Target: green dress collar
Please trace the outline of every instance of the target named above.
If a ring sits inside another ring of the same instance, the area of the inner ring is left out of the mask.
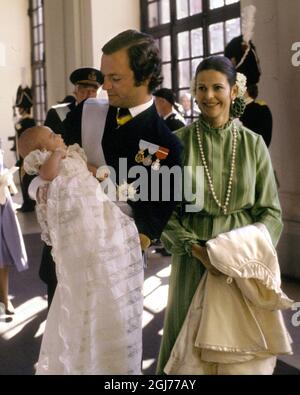
[[[233,122],[231,118],[226,124],[219,128],[212,127],[206,120],[205,121],[202,115],[200,115],[199,118],[200,128],[201,128],[203,132],[218,133],[222,133],[230,130]]]

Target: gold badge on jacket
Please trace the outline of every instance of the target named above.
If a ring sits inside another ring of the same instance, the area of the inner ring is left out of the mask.
[[[169,151],[169,149],[160,146],[144,140],[140,140],[139,145],[139,150],[137,154],[135,156],[135,161],[138,163],[143,163],[144,166],[151,166],[153,170],[159,170],[160,166],[160,160],[166,159],[168,155]],[[156,159],[152,159],[153,155],[155,155]],[[145,157],[145,151],[149,152],[148,153]]]

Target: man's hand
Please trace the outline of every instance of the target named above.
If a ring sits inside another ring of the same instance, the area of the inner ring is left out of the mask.
[[[151,243],[151,240],[144,234],[139,233],[141,234],[139,234],[141,246],[142,251],[146,251],[149,247]]]
[[[193,244],[192,247],[192,255],[197,259],[201,261],[201,262],[210,273],[215,275],[219,275],[221,274],[211,263],[207,252],[207,248],[197,244]]]
[[[87,164],[88,170],[92,173],[94,177],[96,177],[97,169],[96,167],[88,163]]]

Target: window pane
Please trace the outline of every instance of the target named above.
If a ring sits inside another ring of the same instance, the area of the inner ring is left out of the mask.
[[[158,15],[157,2],[155,2],[148,5],[148,23],[150,28],[158,25]]]
[[[187,31],[180,33],[177,35],[178,41],[178,59],[188,58],[190,56],[189,43],[189,32]]]
[[[203,59],[204,58],[196,58],[198,59],[193,59],[192,62],[192,79],[195,76],[196,70],[198,66]]]
[[[201,56],[203,56],[203,30],[202,28],[198,28],[191,31],[191,41],[192,47],[191,51],[192,53],[192,57]]]
[[[170,36],[163,36],[161,40],[161,44],[160,49],[161,53],[162,61],[165,62],[171,61],[171,45]]]
[[[176,0],[176,1],[177,19],[181,19],[187,17],[188,17],[188,0]]]
[[[192,15],[197,14],[202,12],[202,0],[190,0],[190,15]]]
[[[38,45],[34,45],[34,61],[38,61]]]
[[[163,87],[171,89],[172,87],[171,69],[171,64],[169,63],[162,65],[162,73],[164,78],[163,81],[162,85]]]
[[[40,85],[39,71],[37,70],[35,70],[35,85]]]
[[[160,8],[160,23],[162,24],[171,22],[170,21],[170,0],[160,0],[159,6]]]
[[[179,81],[179,88],[189,87],[190,85],[191,78],[190,73],[190,62],[188,61],[182,61],[178,63]]]
[[[43,11],[41,7],[38,9],[38,23],[41,24],[43,20]]]
[[[45,102],[43,102],[42,111],[42,119],[43,121],[46,117],[45,106]]]
[[[239,36],[241,33],[240,22],[240,18],[236,18],[234,19],[228,20],[225,22],[226,38],[226,43],[228,43],[232,39],[235,37]]]
[[[38,28],[34,28],[33,31],[33,39],[34,43],[37,43],[39,41],[38,38]]]
[[[44,41],[43,32],[43,27],[41,24],[38,29],[39,31],[39,39],[40,41]]]
[[[239,2],[239,0],[225,0],[225,4],[228,5]]]
[[[42,61],[44,57],[44,47],[43,43],[40,43],[39,46],[39,60],[40,60]]]
[[[45,94],[44,89],[41,89],[41,102],[44,103],[45,103]]]
[[[45,83],[44,78],[44,69],[42,68],[41,67],[40,72],[41,85],[44,85],[44,81]]]
[[[36,86],[35,93],[35,98],[37,103],[41,102],[40,101],[40,87],[38,86]]]
[[[35,10],[33,13],[33,26],[37,26],[38,24],[37,13]]]
[[[224,6],[224,0],[210,0],[210,9],[213,9],[218,8]]]
[[[213,24],[209,26],[209,41],[210,53],[212,54],[225,51],[224,50],[224,32],[223,27],[224,23],[222,21],[221,23]]]

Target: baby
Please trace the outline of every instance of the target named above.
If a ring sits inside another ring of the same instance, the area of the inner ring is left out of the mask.
[[[83,150],[77,144],[66,147],[61,136],[54,133],[48,128],[40,126],[25,130],[19,141],[20,153],[24,158],[24,169],[30,174],[37,174],[44,179],[50,181],[46,202],[37,203],[37,216],[42,229],[42,238],[47,244],[52,245],[52,253],[56,266],[58,285],[50,309],[44,334],[38,363],[37,374],[140,374],[142,351],[142,322],[143,300],[142,296],[143,274],[143,266],[139,236],[133,220],[124,214],[120,210],[103,192],[98,181],[87,168],[87,161]]]

